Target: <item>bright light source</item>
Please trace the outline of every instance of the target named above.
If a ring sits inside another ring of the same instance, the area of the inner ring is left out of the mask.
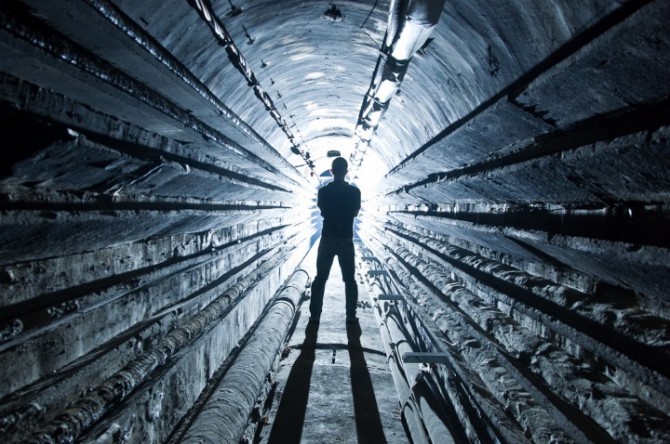
[[[355,177],[351,179],[351,183],[357,186],[361,191],[361,195],[363,200],[371,199],[377,196],[377,191],[388,169],[377,153],[372,150],[368,150],[360,167],[354,172]]]

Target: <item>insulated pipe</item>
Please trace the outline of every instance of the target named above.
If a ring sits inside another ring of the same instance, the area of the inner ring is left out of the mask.
[[[391,372],[392,378],[398,395],[401,400],[407,399],[409,402],[401,402],[401,412],[406,422],[408,430],[413,442],[417,444],[427,444],[430,442],[426,434],[422,419],[417,405],[414,404],[414,400],[411,396],[411,388],[401,361],[401,354],[397,354],[397,349],[398,343],[392,335],[388,327],[386,322],[388,311],[388,302],[381,304],[378,299],[379,295],[390,292],[389,289],[385,290],[379,281],[375,279],[369,282],[369,287],[373,296],[372,301],[374,310],[380,329],[380,334],[385,353],[387,357],[387,364]],[[364,264],[362,268],[367,268]]]
[[[407,399],[407,402],[400,402],[401,412],[404,418],[413,443],[420,444],[428,444],[430,441],[426,433],[418,407],[411,396],[411,388],[399,360],[400,359],[393,347],[394,341],[383,323],[380,327],[380,333],[384,345],[384,349],[387,356],[387,364],[390,368],[395,387],[400,399]],[[375,307],[377,314],[383,319],[380,306],[376,304]]]
[[[401,364],[410,391],[401,401],[403,410],[408,406],[419,415],[432,441],[447,444],[454,441],[450,432],[445,425],[445,420],[426,400],[427,396],[437,400],[434,395],[424,390],[424,396],[419,396],[416,389],[422,376],[420,364],[403,363],[402,356],[406,353],[416,351],[419,347],[412,336],[419,332],[409,330],[403,320],[408,318],[409,308],[402,302],[395,302],[396,306],[387,311],[385,319],[385,325],[393,342],[394,354]]]
[[[149,380],[156,370],[165,365],[173,359],[184,349],[214,324],[220,320],[230,308],[244,298],[248,291],[260,278],[273,270],[285,260],[287,250],[277,249],[275,254],[209,304],[195,316],[160,339],[152,346],[122,369],[72,404],[69,408],[60,414],[42,429],[34,433],[26,442],[32,443],[47,444],[76,441],[92,428],[94,424],[122,403],[141,385]]]
[[[433,442],[448,442],[449,438],[457,442],[482,440],[494,442],[501,437],[490,423],[491,418],[486,418],[486,407],[479,404],[487,401],[469,392],[459,381],[468,381],[467,377],[454,361],[450,360],[429,372],[419,372],[418,368],[405,363],[399,358],[404,351],[401,346],[412,344],[416,351],[431,351],[440,352],[445,344],[441,344],[438,338],[434,336],[431,330],[424,330],[424,322],[429,320],[420,315],[421,309],[408,297],[402,302],[395,302],[396,306],[388,310],[387,307],[393,302],[380,300],[379,294],[394,294],[405,295],[408,290],[389,273],[378,273],[385,266],[393,270],[401,270],[403,265],[385,256],[384,252],[389,246],[382,243],[381,236],[373,230],[364,230],[370,240],[370,247],[381,253],[379,266],[374,267],[374,279],[370,281],[371,294],[375,294],[374,306],[382,321],[380,327],[385,344],[391,343],[395,349],[395,356],[389,356],[390,364],[398,365],[400,378],[394,379],[402,405],[403,414],[409,416],[414,412],[425,430],[418,433],[421,438],[425,432]],[[516,435],[509,441],[520,442],[526,441],[520,436]],[[413,387],[411,397],[407,391],[409,385]],[[370,257],[374,256],[371,252],[364,255]],[[368,262],[362,267],[371,268]],[[445,384],[441,390],[436,387]]]
[[[297,269],[282,290],[277,293],[250,339],[245,345],[196,418],[180,441],[184,443],[224,443],[240,442],[250,415],[279,351],[292,321],[309,280],[307,272],[302,269]]]
[[[439,19],[440,15],[446,0],[406,0],[406,11],[400,22],[400,27],[393,41],[389,54],[392,58],[398,61],[409,61],[416,52],[426,41]]]
[[[359,139],[350,157],[351,170],[360,166],[365,152],[373,134],[379,124],[389,105],[391,99],[397,92],[403,80],[411,59],[416,52],[427,40],[438,21],[446,0],[393,0],[390,5],[386,34],[382,51],[387,54],[380,80],[376,80],[379,63],[377,65],[370,88],[364,99],[355,132]]]
[[[377,278],[370,282],[371,293],[375,296],[373,302],[376,314],[380,323],[380,332],[387,357],[388,364],[400,399],[402,413],[407,423],[413,441],[417,443],[440,442],[448,443],[453,441],[450,431],[445,425],[445,421],[431,406],[424,397],[417,397],[413,387],[418,383],[420,375],[420,368],[418,364],[408,364],[403,362],[401,356],[405,353],[415,351],[416,344],[413,338],[408,336],[408,332],[402,320],[407,317],[406,308],[401,306],[402,302],[395,302],[379,301],[379,295],[392,292],[390,288],[386,288]]]
[[[384,42],[384,46],[382,50],[385,52],[392,44],[395,38],[397,33],[400,26],[400,18],[403,13],[402,8],[406,6],[407,0],[391,0],[389,7],[389,14],[387,24],[387,28]]]
[[[440,366],[435,370],[442,381],[443,390],[436,390],[426,385],[420,386],[414,395],[418,395],[416,402],[421,407],[427,407],[432,414],[423,418],[428,430],[451,425],[458,440],[489,442],[528,442],[523,431],[506,425],[504,409],[496,400],[482,395],[477,374],[459,362],[458,354],[454,355],[449,352],[444,367]],[[394,243],[388,245],[389,240],[379,233],[367,232],[371,240],[377,237],[384,238],[385,243],[381,244],[377,241],[370,241],[388,267],[402,274],[404,269],[412,260],[401,256],[401,251],[406,250]],[[448,341],[441,345],[437,337],[427,330],[426,342],[437,346],[434,351],[451,348]],[[416,315],[423,311],[414,301],[404,300],[410,309],[405,313]],[[434,410],[431,406],[430,399],[436,399],[447,407]],[[429,382],[434,386],[433,371],[420,382]],[[420,333],[412,327],[413,322],[404,322],[413,333]],[[401,277],[402,283],[396,284],[401,287],[406,279]],[[419,316],[418,323],[423,324],[424,320]],[[383,224],[374,228],[380,231]],[[429,432],[431,437],[440,436]],[[430,313],[439,314],[439,310]],[[437,423],[441,420],[442,424]]]

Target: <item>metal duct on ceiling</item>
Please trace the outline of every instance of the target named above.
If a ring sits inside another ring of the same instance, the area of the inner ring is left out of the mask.
[[[350,170],[355,171],[360,165],[373,135],[390,103],[392,97],[397,93],[403,80],[411,59],[418,49],[424,45],[438,21],[446,0],[393,0],[390,5],[387,29],[383,47],[376,66],[369,89],[363,101],[355,131],[355,136],[359,139],[350,157]],[[385,57],[385,62],[381,74],[379,69]]]

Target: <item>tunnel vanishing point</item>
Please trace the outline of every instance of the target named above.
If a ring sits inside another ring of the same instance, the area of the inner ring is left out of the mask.
[[[670,443],[670,106],[670,3],[666,0],[361,0],[357,1],[231,0],[4,0],[0,6],[0,115],[3,159],[0,170],[0,442],[249,442],[265,422],[276,369],[309,290],[314,264],[304,259],[318,242],[321,218],[314,201],[318,186],[328,182],[331,159],[340,155],[350,161],[349,181],[361,189],[364,204],[355,225],[359,285],[368,295],[360,310],[374,318],[409,443]],[[213,421],[201,421],[211,393],[223,387]],[[336,442],[337,429],[329,436],[303,436],[304,442]],[[210,441],[188,431],[206,427]]]

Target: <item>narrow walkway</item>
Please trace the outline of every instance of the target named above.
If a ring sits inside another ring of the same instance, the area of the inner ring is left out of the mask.
[[[409,443],[400,418],[399,405],[391,374],[387,366],[377,323],[370,304],[369,296],[362,279],[358,275],[359,295],[358,324],[349,325],[345,324],[345,307],[344,288],[339,265],[335,259],[326,288],[323,313],[319,324],[309,323],[309,300],[302,304],[294,333],[290,338],[276,376],[277,394],[269,415],[269,421],[260,435],[262,443],[280,444],[303,443]],[[314,248],[304,263],[314,267],[307,270],[312,278],[315,274],[316,250]]]

